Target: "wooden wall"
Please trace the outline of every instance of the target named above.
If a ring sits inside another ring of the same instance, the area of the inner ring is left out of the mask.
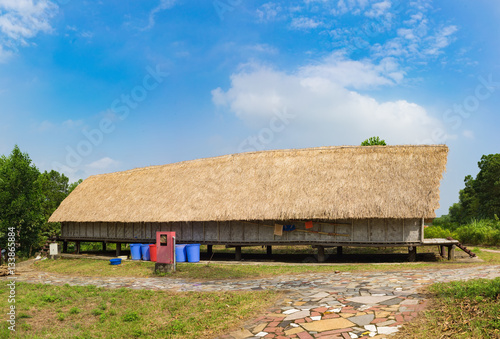
[[[264,221],[246,222],[242,221],[210,222],[137,223],[63,223],[61,238],[67,240],[101,241],[118,242],[154,242],[156,231],[175,231],[178,243],[224,244],[228,245],[245,244],[267,245],[276,244],[322,244],[326,245],[331,244],[347,245],[352,244],[417,244],[423,242],[423,219],[360,219],[358,220],[342,220],[318,222],[314,222],[312,229],[306,230],[304,221],[278,221],[279,225],[295,225],[297,230],[289,232],[283,232],[282,236],[274,235],[274,229],[275,221]],[[305,232],[303,231],[314,231],[328,233],[345,234],[346,236]]]

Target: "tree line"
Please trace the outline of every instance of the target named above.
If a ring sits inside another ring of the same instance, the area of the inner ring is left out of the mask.
[[[17,247],[16,249],[17,255],[26,256],[31,256],[35,251],[39,250],[48,237],[60,234],[60,224],[47,222],[50,216],[60,204],[82,180],[70,184],[68,177],[54,170],[41,172],[35,166],[27,153],[23,153],[17,144],[9,156],[0,156],[0,247],[5,249],[7,242],[6,234],[10,230],[15,229]]]

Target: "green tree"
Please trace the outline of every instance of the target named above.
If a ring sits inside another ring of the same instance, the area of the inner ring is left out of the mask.
[[[68,195],[69,194],[77,187],[77,186],[83,182],[82,178],[81,180],[80,178],[79,180],[69,185]]]
[[[1,246],[5,247],[7,241],[5,234],[12,230],[16,233],[18,246],[17,250],[19,254],[31,255],[34,246],[38,245],[41,228],[44,219],[42,205],[43,197],[39,180],[40,172],[32,163],[27,153],[22,153],[17,144],[9,156],[10,157],[0,156],[0,218]]]
[[[385,146],[386,144],[385,140],[380,139],[377,135],[376,137],[371,137],[368,139],[367,139],[361,143],[361,146],[367,146],[380,145]]]
[[[53,170],[49,172],[46,171],[39,176],[39,180],[43,196],[42,207],[43,211],[44,223],[41,230],[41,234],[43,238],[42,243],[49,237],[53,235],[59,235],[61,227],[60,223],[48,223],[47,221],[52,214],[69,193],[69,180],[65,175]]]
[[[482,218],[489,218],[493,219],[495,215],[500,215],[500,154],[491,154],[489,155],[483,155],[478,164],[480,171],[474,181],[474,188],[477,194],[478,206],[478,216]]]
[[[449,211],[450,219],[454,222],[458,222],[462,224],[470,222],[474,219],[479,219],[488,218],[493,219],[496,215],[500,215],[500,154],[492,154],[488,155],[483,155],[478,164],[480,170],[475,179],[469,175],[464,178],[465,185],[464,189],[460,190],[459,195],[459,202],[450,207]]]

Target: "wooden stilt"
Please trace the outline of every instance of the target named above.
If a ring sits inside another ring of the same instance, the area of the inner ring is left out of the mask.
[[[417,247],[415,246],[409,246],[408,248],[409,258],[408,256],[408,261],[413,262],[417,261],[416,260],[417,251]]]
[[[319,263],[325,262],[325,256],[324,247],[322,246],[317,246],[318,256],[318,262],[321,262]]]
[[[450,245],[452,246],[448,246],[448,260],[452,261],[453,259],[454,261],[455,248],[457,247],[454,245]]]
[[[241,246],[236,246],[235,249],[235,260],[237,261],[241,261],[242,257]]]

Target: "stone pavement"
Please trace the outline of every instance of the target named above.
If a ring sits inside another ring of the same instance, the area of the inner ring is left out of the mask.
[[[279,276],[269,278],[246,280],[195,282],[181,279],[120,277],[111,278],[66,276],[26,269],[21,271],[16,281],[62,285],[95,285],[100,287],[182,291],[231,291],[277,289],[285,292],[285,297],[265,314],[249,323],[239,330],[220,337],[223,338],[330,338],[385,338],[396,332],[401,325],[417,316],[418,312],[424,309],[427,303],[426,296],[419,293],[421,288],[432,283],[481,278],[493,279],[500,276],[500,266],[477,266],[454,268],[447,267],[442,269],[422,269],[382,272],[357,272],[321,273]]]

